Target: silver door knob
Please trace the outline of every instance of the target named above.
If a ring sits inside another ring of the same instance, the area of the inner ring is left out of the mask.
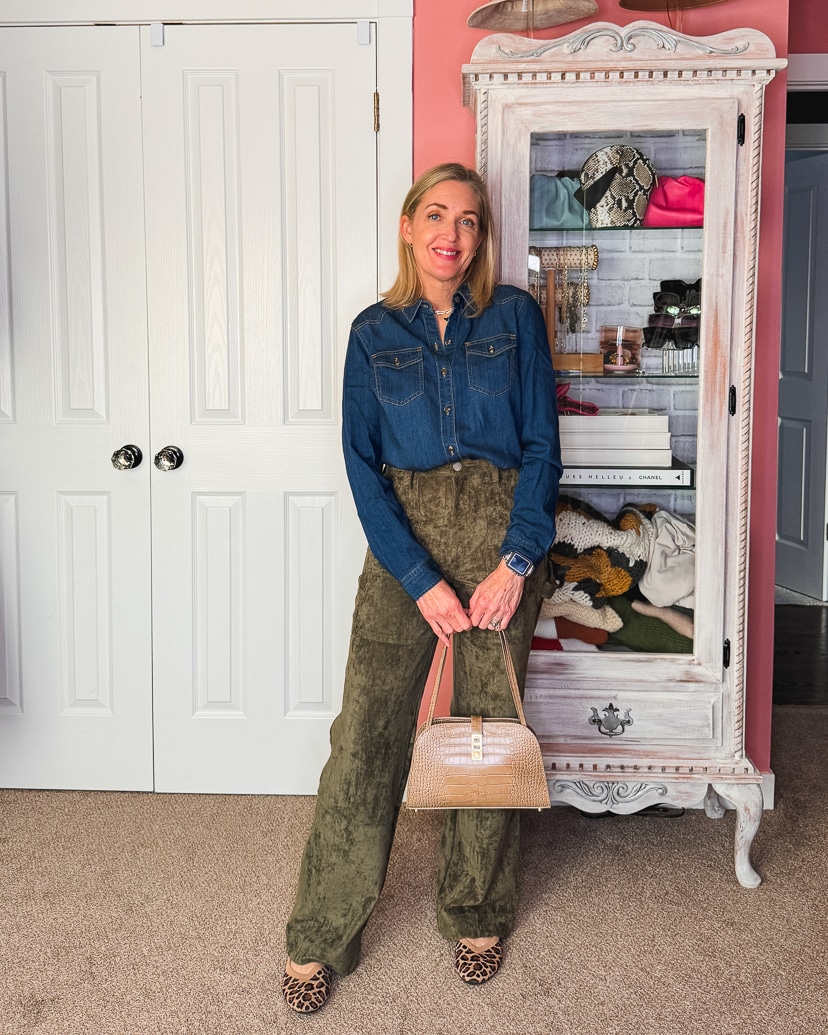
[[[111,461],[113,466],[118,470],[127,470],[135,468],[141,464],[143,456],[142,452],[138,446],[131,444],[126,444],[112,454]]]
[[[153,461],[156,468],[163,472],[174,470],[181,466],[184,458],[181,450],[175,446],[166,446],[159,451],[155,456]]]

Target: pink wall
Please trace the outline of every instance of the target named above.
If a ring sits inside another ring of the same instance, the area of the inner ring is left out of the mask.
[[[762,770],[769,770],[773,657],[776,477],[776,426],[781,298],[781,264],[785,115],[785,74],[779,75],[767,89],[758,293],[755,379],[754,466],[751,500],[750,544],[747,745],[751,757]],[[415,0],[414,40],[414,175],[439,162],[456,159],[473,166],[475,125],[471,113],[462,106],[460,66],[468,61],[475,44],[487,33],[466,27],[466,18],[483,0]],[[787,56],[788,0],[729,0],[721,4],[684,12],[682,31],[692,35],[705,35],[746,25],[764,31],[773,41],[780,56]],[[644,16],[620,8],[614,0],[598,0],[599,10],[592,20],[627,24]],[[536,36],[552,38],[564,35],[586,24],[586,20],[538,32]],[[823,8],[825,0],[791,0],[792,5],[812,9]],[[666,14],[652,14],[648,20],[667,24]]]
[[[828,53],[828,18],[826,12],[825,0],[790,0],[789,49],[789,53]]]

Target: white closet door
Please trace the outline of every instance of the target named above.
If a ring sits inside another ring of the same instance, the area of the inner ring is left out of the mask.
[[[0,286],[0,785],[22,787],[152,789],[149,467],[145,276],[143,246],[139,40],[135,28],[7,28],[0,30]],[[144,464],[132,470],[116,471],[110,455],[127,442],[144,450]]]
[[[313,793],[328,749],[328,728],[339,707],[351,613],[364,544],[347,487],[340,447],[340,381],[349,324],[356,312],[376,298],[376,136],[373,126],[376,50],[353,23],[322,25],[166,26],[163,46],[152,45],[149,27],[142,31],[142,57],[153,452],[175,445],[184,456],[177,470],[152,470],[156,788],[165,791]]]

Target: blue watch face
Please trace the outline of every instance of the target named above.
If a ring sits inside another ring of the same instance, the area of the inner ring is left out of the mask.
[[[507,566],[517,574],[525,576],[533,567],[532,562],[528,559],[518,554],[513,554],[507,561]]]

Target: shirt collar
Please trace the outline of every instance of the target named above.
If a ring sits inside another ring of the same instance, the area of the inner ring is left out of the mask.
[[[463,282],[456,291],[453,297],[455,306],[458,305],[467,306],[471,299],[471,293],[469,288],[467,282]],[[409,323],[413,322],[425,300],[421,297],[411,305],[402,310],[403,315],[405,316]]]

